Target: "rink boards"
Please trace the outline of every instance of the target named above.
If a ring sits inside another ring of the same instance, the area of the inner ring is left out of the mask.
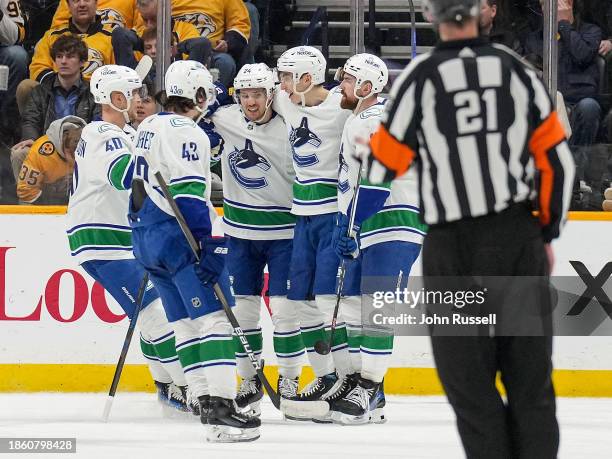
[[[32,207],[7,206],[0,209],[0,386],[0,392],[49,391],[84,392],[107,391],[128,324],[119,307],[70,257],[64,230],[65,209],[61,207],[36,208]],[[556,388],[559,395],[612,397],[612,336],[592,337],[561,337],[555,339],[554,363]],[[563,237],[555,243],[555,275],[576,275],[569,260],[582,262],[594,277],[612,258],[612,217],[605,213],[573,213],[566,227]],[[390,372],[385,381],[386,393],[423,395],[443,393],[434,369],[428,337],[396,337]],[[122,380],[122,390],[152,390],[148,373],[138,347],[138,341],[134,338]],[[271,345],[271,322],[267,312],[263,307],[264,356],[268,362],[266,369],[272,376],[276,371]],[[308,381],[311,373],[307,367],[301,380]],[[414,274],[421,273],[418,265]]]

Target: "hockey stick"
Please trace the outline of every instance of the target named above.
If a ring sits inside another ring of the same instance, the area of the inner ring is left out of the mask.
[[[329,410],[329,404],[324,401],[310,401],[298,402],[282,399],[275,391],[263,372],[263,362],[261,363],[257,360],[243,331],[228,303],[226,298],[218,283],[214,283],[213,289],[223,308],[232,327],[251,363],[256,372],[258,378],[262,384],[274,406],[282,412],[291,416],[305,418],[320,417],[325,415]],[[200,249],[183,216],[174,199],[171,195],[168,186],[160,172],[159,171],[154,174],[165,198],[173,211],[176,219],[194,255],[199,262],[200,259]]]
[[[314,348],[317,353],[321,355],[327,355],[332,349],[334,333],[336,328],[340,303],[343,291],[344,281],[346,273],[346,262],[343,257],[339,266],[338,283],[336,291],[336,301],[331,324],[330,335],[328,341],[320,340],[315,343]],[[357,206],[357,202],[362,171],[361,167],[361,163],[359,163],[359,171],[353,197],[353,201],[351,204],[351,215],[349,220],[348,237],[353,238],[355,237],[355,232],[353,228]]]
[[[118,362],[116,366],[113,378],[102,416],[103,422],[107,422],[109,418],[110,412],[121,375],[137,321],[142,305],[147,284],[148,284],[149,276],[146,271],[141,281],[135,302],[135,309],[129,325]]]
[[[144,80],[152,68],[153,62],[152,58],[148,55],[144,55],[138,63],[135,68],[135,72],[137,73],[141,80]]]

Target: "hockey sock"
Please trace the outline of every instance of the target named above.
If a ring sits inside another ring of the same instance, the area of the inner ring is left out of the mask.
[[[174,333],[171,326],[168,322],[160,299],[156,299],[141,311],[139,320],[141,332],[141,349],[149,365],[152,375],[156,381],[165,382],[174,382],[176,385],[183,386],[187,383],[176,352]]]
[[[287,378],[294,379],[300,376],[303,356],[305,354],[304,343],[302,338],[294,302],[287,300],[286,297],[276,296],[270,297],[270,307],[272,311],[272,319],[274,326],[273,342],[279,368],[279,374]]]
[[[200,349],[201,345],[200,340],[201,336],[200,331],[200,322],[189,319],[182,319],[172,323],[174,329],[176,340],[176,350],[189,387],[192,394],[197,397],[209,394],[206,376],[200,357]]]
[[[255,356],[260,360],[262,351],[262,335],[261,328],[259,324],[261,307],[261,300],[259,296],[245,296],[235,295],[236,305],[233,310],[237,320],[240,325]],[[238,338],[234,335],[235,352],[238,374],[243,379],[247,379],[255,375],[256,373]]]
[[[360,347],[362,364],[361,375],[364,378],[376,382],[381,382],[387,371],[393,348],[393,330],[389,328],[372,326],[364,326],[363,332],[363,336]]]
[[[323,316],[313,301],[293,301],[300,320],[300,326],[301,334],[307,353],[309,361],[316,376],[321,377],[327,374],[334,372],[335,368],[332,354],[324,355],[317,354],[314,350],[314,346],[317,341],[326,339]]]
[[[236,370],[235,345],[232,336],[232,328],[224,311],[217,311],[196,319],[200,325],[200,332],[202,336],[200,343],[200,360],[204,370],[210,395],[233,400],[236,396]]]
[[[343,298],[341,306],[342,308],[342,315],[346,323],[347,341],[349,347],[349,351],[351,366],[351,373],[359,373],[361,370],[361,355],[360,348],[362,340],[362,335],[361,300],[361,296],[351,296]]]
[[[342,319],[344,313],[340,311],[337,320],[336,326],[333,337],[331,352],[335,368],[337,372],[341,377],[351,373],[351,364],[348,350],[346,326]],[[319,310],[323,313],[326,327],[325,339],[329,340],[332,319],[336,301],[336,295],[317,295],[316,300],[316,304]],[[345,305],[341,304],[341,308]]]

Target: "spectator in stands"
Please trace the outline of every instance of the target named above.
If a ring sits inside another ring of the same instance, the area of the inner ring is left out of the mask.
[[[144,48],[143,36],[146,32],[149,42],[156,33],[158,0],[137,0],[136,5],[144,23],[139,27],[132,30],[118,26],[113,32],[112,41],[115,54],[115,59],[117,64],[135,68],[137,61],[134,51],[143,52]],[[172,19],[171,24],[172,36],[171,34],[173,58],[188,58],[202,63],[208,67],[212,51],[209,41],[199,35],[198,31],[194,25],[184,21],[177,21]]]
[[[130,29],[141,24],[141,19],[136,8],[136,0],[98,0],[96,12],[103,24],[109,26],[112,30],[116,27],[125,27]],[[53,17],[51,28],[60,28],[68,23],[71,15],[71,12],[68,4],[69,0],[61,0]]]
[[[250,35],[248,41],[248,46],[245,53],[245,57],[242,60],[246,63],[255,63],[255,54],[259,45],[260,16],[257,6],[249,0],[245,0],[245,5],[248,11],[251,28]]]
[[[251,26],[248,12],[243,0],[208,0],[204,2],[200,0],[172,0],[172,17],[176,20],[190,22],[197,28],[201,36],[207,38],[211,43],[213,50],[211,61],[211,67],[219,69],[219,80],[227,87],[231,86],[236,72],[237,64],[241,62],[250,34]]]
[[[69,116],[52,122],[45,135],[36,140],[32,146],[25,160],[16,174],[17,186],[17,194],[22,204],[67,204],[74,166],[74,156],[82,129],[86,124],[84,120],[73,116]]]
[[[111,41],[111,32],[109,26],[104,26],[96,15],[97,0],[67,0],[71,15],[69,23],[47,32],[36,46],[30,69],[30,78],[40,81],[57,70],[51,57],[50,50],[51,46],[60,36],[68,34],[75,34],[81,37],[88,47],[88,59],[82,71],[84,79],[89,80],[94,70],[104,65],[114,63],[114,58]]]
[[[597,57],[602,34],[598,26],[582,21],[580,0],[576,0],[574,9],[571,0],[559,0],[558,13],[558,32],[559,36],[558,65],[558,88],[561,92],[570,110],[570,121],[573,133],[569,144],[575,146],[588,146],[593,144],[599,129],[601,113],[601,108],[596,99],[599,87],[599,74],[595,60]],[[526,41],[525,48],[526,53],[532,53],[543,57],[543,29],[529,34]]]
[[[480,22],[480,34],[483,36],[488,36],[491,42],[504,45],[521,55],[521,45],[514,32],[508,28],[504,28],[497,19],[499,14],[498,7],[498,0],[484,0],[481,7]]]
[[[153,84],[149,83],[145,83],[143,90],[135,92],[132,101],[130,111],[130,124],[132,128],[137,129],[141,122],[146,118],[158,112],[156,102],[154,97],[155,93]]]
[[[51,47],[50,53],[57,71],[45,78],[42,83],[33,89],[22,116],[23,120],[22,140],[37,139],[47,130],[52,121],[70,115],[75,115],[90,123],[96,113],[96,105],[89,89],[89,83],[83,80],[80,69],[86,64],[88,54],[87,45],[76,35],[63,35],[56,40]]]
[[[612,0],[585,0],[585,13],[584,17],[585,21],[593,23],[599,26],[602,30],[603,36],[599,48],[599,54],[606,60],[607,66],[607,92],[612,91]]]
[[[576,161],[577,169],[573,208],[576,209],[583,205],[601,209],[601,191],[599,184],[603,170],[593,173],[593,169],[599,161],[599,149],[592,148],[598,135],[602,116],[602,109],[597,99],[599,92],[599,72],[596,61],[603,32],[598,26],[584,21],[583,14],[584,3],[580,0],[558,0],[558,34],[559,38],[558,61],[558,90],[562,93],[569,111],[572,134],[569,142]],[[540,30],[529,34],[525,43],[525,52],[543,57],[543,31]],[[583,196],[591,195],[587,200],[583,200]],[[594,184],[596,189],[589,187],[589,183]]]
[[[0,92],[0,139],[7,145],[12,145],[18,135],[15,128],[19,125],[15,98],[17,85],[27,76],[28,55],[20,44],[23,40],[25,35],[24,22],[21,12],[19,0],[0,0],[0,64],[8,67],[9,74],[7,90]]]

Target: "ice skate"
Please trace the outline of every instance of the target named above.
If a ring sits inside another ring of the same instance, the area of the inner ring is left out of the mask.
[[[187,404],[186,398],[178,386],[173,383],[165,383],[154,381],[157,389],[158,400],[161,404],[164,417],[176,417],[189,412],[190,408]]]
[[[337,400],[331,407],[331,418],[333,422],[345,425],[357,425],[366,424],[370,422],[379,423],[385,422],[384,411],[385,400],[384,395],[381,389],[381,384],[359,377],[356,381],[355,386],[343,397]]]
[[[331,417],[332,410],[334,405],[337,401],[341,400],[356,386],[359,375],[356,373],[348,375],[341,379],[341,384],[337,388],[337,390],[324,398],[328,402],[330,406],[330,410],[324,416],[318,417],[313,418],[312,420],[317,423],[332,423],[333,421]]]
[[[210,398],[210,409],[207,420],[208,422],[206,433],[206,439],[210,442],[219,442],[224,443],[254,441],[260,437],[259,428],[261,424],[260,420],[255,417],[248,416],[237,411],[235,401],[212,396]]]
[[[242,380],[236,399],[236,404],[242,413],[252,416],[257,416],[261,415],[260,402],[263,396],[263,390],[262,385],[257,376],[252,376],[251,378],[247,378]]]

